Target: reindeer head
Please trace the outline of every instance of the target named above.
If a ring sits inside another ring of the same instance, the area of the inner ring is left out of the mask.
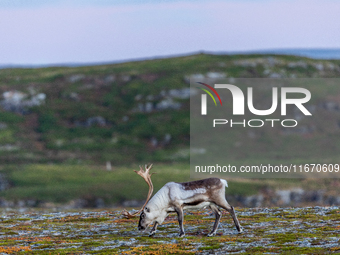
[[[138,230],[145,230],[150,224],[154,222],[154,217],[150,213],[150,208],[146,207],[145,207],[142,212],[141,212],[138,226]]]
[[[154,222],[156,222],[160,224],[162,224],[167,215],[167,212],[164,210],[159,210],[159,209],[154,207],[151,205],[147,204],[140,214],[140,217],[138,226],[138,230],[145,230],[148,226]]]

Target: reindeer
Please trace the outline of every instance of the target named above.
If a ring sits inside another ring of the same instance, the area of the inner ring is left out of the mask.
[[[241,233],[242,229],[236,215],[233,207],[229,205],[225,198],[225,189],[228,185],[226,180],[217,178],[210,178],[196,181],[181,183],[170,182],[164,185],[150,200],[153,190],[153,185],[151,179],[151,175],[149,172],[152,167],[152,163],[150,166],[145,165],[145,172],[141,166],[138,172],[133,170],[144,179],[149,186],[149,190],[146,202],[138,212],[131,214],[125,210],[122,213],[125,217],[130,218],[137,216],[140,212],[140,218],[138,226],[138,230],[145,230],[150,224],[154,223],[153,227],[150,232],[149,236],[153,236],[156,232],[157,226],[163,223],[168,214],[172,212],[177,212],[180,231],[179,237],[185,236],[183,224],[183,210],[188,208],[192,209],[209,207],[215,213],[215,222],[212,230],[207,236],[215,236],[221,216],[220,207],[226,210],[231,214],[237,230]]]

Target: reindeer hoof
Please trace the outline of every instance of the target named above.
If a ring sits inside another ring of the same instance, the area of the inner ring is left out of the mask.
[[[151,232],[150,234],[149,232],[149,237],[150,237],[154,236],[156,232]]]
[[[213,233],[210,233],[206,236],[208,237],[212,237],[216,235],[216,232],[211,232]]]
[[[239,231],[238,229],[238,234],[240,234],[244,231],[243,230],[241,227]]]
[[[180,232],[179,237],[184,237],[185,235],[185,233],[181,233]]]

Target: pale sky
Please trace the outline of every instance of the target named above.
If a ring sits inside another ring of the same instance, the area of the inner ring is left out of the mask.
[[[240,1],[224,0],[195,1],[153,0],[55,0],[0,0],[0,64],[25,64],[90,63],[106,62],[182,54],[199,51],[222,52],[290,48],[340,48],[340,0],[334,0],[244,0]]]

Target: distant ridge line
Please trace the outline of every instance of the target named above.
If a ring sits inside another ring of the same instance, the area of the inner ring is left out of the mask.
[[[232,55],[236,55],[241,54],[241,55],[250,54],[268,54],[289,55],[305,57],[306,57],[314,59],[331,60],[339,60],[340,58],[340,48],[338,49],[300,49],[296,48],[298,49],[269,49],[259,50],[243,51],[225,52],[223,53],[228,53]],[[223,52],[218,52],[221,53]]]
[[[112,61],[97,62],[81,63],[63,63],[41,64],[0,64],[0,69],[21,68],[37,68],[60,67],[72,67],[93,66],[119,64],[130,62],[135,62],[169,58],[184,57],[199,54],[226,55],[251,55],[255,54],[264,55],[271,54],[284,55],[288,55],[311,58],[311,59],[330,60],[340,60],[340,49],[319,49],[268,49],[260,50],[238,51],[220,51],[216,52],[204,51],[199,51],[182,54],[167,55],[133,59],[129,59]]]

